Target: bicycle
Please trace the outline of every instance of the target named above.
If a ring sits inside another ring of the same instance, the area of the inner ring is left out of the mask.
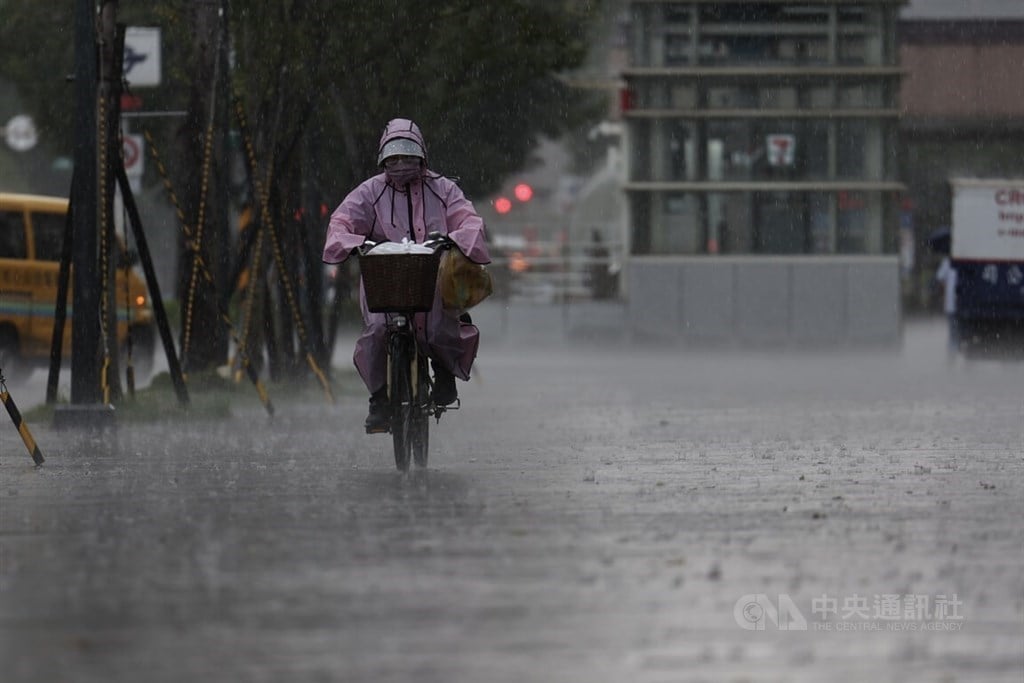
[[[372,254],[378,243],[367,241],[358,250],[362,278],[369,311],[387,314],[386,352],[387,356],[387,393],[390,411],[390,419],[387,432],[392,434],[396,467],[400,471],[407,471],[411,461],[418,467],[427,467],[429,446],[429,418],[434,417],[437,421],[446,410],[459,409],[459,400],[448,406],[438,406],[433,401],[433,383],[427,351],[417,341],[412,322],[415,314],[429,312],[433,305],[438,268],[442,251],[454,245],[447,237],[433,232],[422,246],[429,248],[430,253],[402,253]]]

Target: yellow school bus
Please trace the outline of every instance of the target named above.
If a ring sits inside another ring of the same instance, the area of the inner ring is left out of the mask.
[[[69,201],[65,198],[22,194],[0,193],[0,369],[8,380],[27,373],[34,367],[47,365],[52,342],[62,246]],[[152,360],[155,338],[153,311],[144,281],[136,270],[119,267],[116,274],[117,340],[123,350],[131,332],[133,364],[147,367]],[[72,304],[71,279],[69,283],[67,314],[62,347],[65,358],[70,358]],[[119,259],[127,258],[127,253],[119,240]]]

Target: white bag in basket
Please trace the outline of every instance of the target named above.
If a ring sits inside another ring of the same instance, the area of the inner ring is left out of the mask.
[[[411,242],[407,238],[403,238],[402,242],[383,242],[372,248],[366,255],[372,256],[378,254],[390,255],[399,254],[432,254],[435,250],[422,244]]]

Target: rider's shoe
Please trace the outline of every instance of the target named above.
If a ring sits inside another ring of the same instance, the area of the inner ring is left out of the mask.
[[[457,400],[458,396],[454,375],[449,371],[437,363],[432,363],[434,372],[434,384],[432,398],[435,405],[441,407],[449,405],[453,403]]]
[[[365,422],[366,434],[380,433],[388,431],[390,420],[390,411],[387,399],[387,392],[386,388],[382,388],[370,396],[369,403],[369,412]]]

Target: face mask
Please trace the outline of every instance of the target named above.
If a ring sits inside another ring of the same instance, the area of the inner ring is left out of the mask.
[[[388,179],[392,184],[402,188],[420,177],[421,173],[421,161],[418,159],[400,159],[385,162],[385,172]]]

